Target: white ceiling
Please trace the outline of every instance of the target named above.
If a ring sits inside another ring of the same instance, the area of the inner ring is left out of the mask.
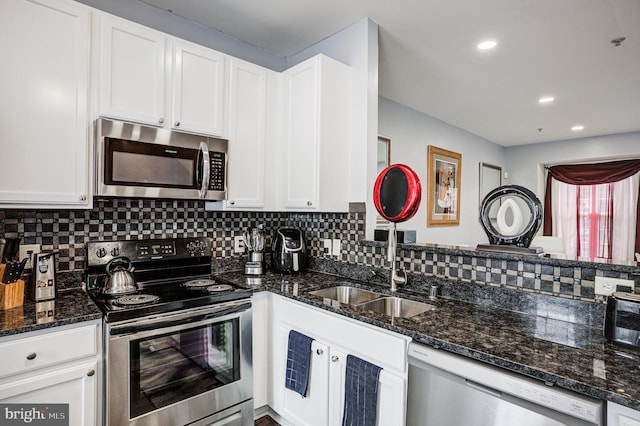
[[[379,69],[379,91],[380,95],[505,146],[587,137],[640,130],[640,0],[283,0],[142,0],[147,3],[217,30],[280,56],[289,57],[367,16],[379,25],[380,58]],[[490,38],[499,42],[494,50],[481,52],[476,49],[477,42]],[[549,105],[539,105],[538,97],[552,94],[556,101]],[[619,47],[615,47],[611,40],[618,37],[627,37]],[[585,127],[580,133],[569,129],[578,123]]]

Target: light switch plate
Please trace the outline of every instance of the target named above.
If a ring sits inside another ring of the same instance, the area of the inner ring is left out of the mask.
[[[341,240],[339,239],[333,239],[332,242],[332,255],[335,256],[340,256],[341,252]]]
[[[243,253],[245,250],[245,248],[243,236],[234,236],[234,253]]]
[[[595,279],[595,295],[601,295],[608,296],[612,294],[617,291],[623,291],[621,287],[626,287],[630,289],[630,292],[634,292],[634,280],[629,280],[596,276]]]

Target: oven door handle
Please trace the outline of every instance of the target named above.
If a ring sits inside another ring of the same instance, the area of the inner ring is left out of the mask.
[[[227,306],[219,310],[214,311],[201,314],[196,314],[178,319],[171,319],[155,321],[151,321],[140,324],[134,324],[112,327],[109,334],[113,336],[118,335],[125,335],[143,331],[156,330],[164,328],[190,324],[208,320],[247,310],[251,307],[251,301],[233,306]]]

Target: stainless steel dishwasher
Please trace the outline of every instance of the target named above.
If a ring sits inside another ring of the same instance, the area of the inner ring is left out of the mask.
[[[565,390],[552,387],[536,381],[456,355],[415,343],[409,343],[409,363],[407,425],[452,426],[506,426],[521,425],[525,426],[578,425],[603,425],[603,402]]]

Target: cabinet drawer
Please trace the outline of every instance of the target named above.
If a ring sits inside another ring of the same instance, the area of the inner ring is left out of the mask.
[[[359,323],[319,309],[280,297],[275,311],[280,315],[280,320],[289,324],[293,329],[333,344],[337,344],[343,348],[347,348],[350,353],[378,365],[383,368],[389,368],[402,373],[406,372],[407,349],[409,338],[374,327],[363,323]]]
[[[0,358],[2,362],[0,366],[0,377],[21,373],[48,366],[90,356],[95,356],[97,352],[97,334],[96,325],[90,325],[42,334],[32,335],[0,344]]]

